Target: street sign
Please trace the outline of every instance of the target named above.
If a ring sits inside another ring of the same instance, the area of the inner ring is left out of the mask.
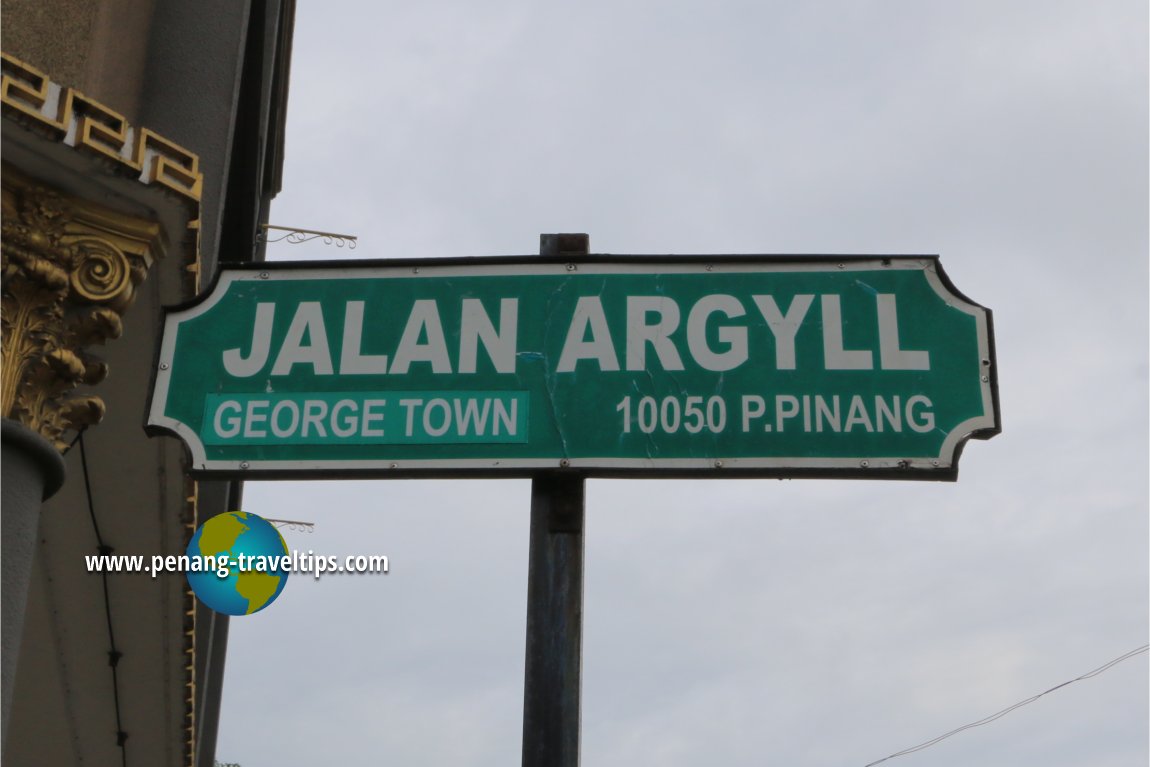
[[[209,293],[167,313],[148,419],[149,430],[175,433],[186,443],[194,472],[264,476],[526,476],[539,470],[565,468],[596,476],[829,476],[954,479],[962,446],[969,437],[988,438],[1000,431],[991,314],[954,289],[934,256],[586,256],[573,261],[535,257],[369,262],[255,264],[223,268]]]

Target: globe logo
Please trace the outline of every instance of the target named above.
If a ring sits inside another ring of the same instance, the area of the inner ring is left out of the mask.
[[[199,600],[217,612],[235,616],[255,613],[271,604],[281,593],[289,576],[284,566],[288,555],[288,550],[283,538],[275,527],[258,515],[242,511],[230,511],[206,520],[195,533],[185,551],[190,561],[200,560],[202,569],[192,568],[186,573],[189,585]]]

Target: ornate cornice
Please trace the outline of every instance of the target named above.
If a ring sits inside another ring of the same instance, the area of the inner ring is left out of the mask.
[[[123,315],[152,264],[163,252],[161,227],[157,223],[127,215],[69,195],[28,178],[15,169],[4,164],[2,178],[2,326],[3,330],[0,415],[18,421],[63,449],[62,433],[99,422],[105,407],[99,396],[73,393],[78,385],[99,383],[107,374],[106,366],[87,349],[121,335]]]
[[[40,70],[7,54],[0,53],[0,103],[5,117],[19,122],[48,140],[62,143],[106,163],[109,171],[138,178],[142,183],[162,185],[191,203],[199,203],[203,185],[198,156],[148,129],[133,127],[116,111],[74,89],[55,84]]]

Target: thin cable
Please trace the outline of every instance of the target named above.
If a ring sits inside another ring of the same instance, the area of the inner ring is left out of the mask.
[[[76,444],[82,435],[84,430],[86,430],[86,425],[78,431],[76,435],[62,452],[62,455],[67,455],[70,451]]]
[[[103,587],[105,612],[110,648],[108,654],[112,675],[112,681],[116,727],[116,742],[121,751],[121,767],[127,767],[126,742],[129,734],[123,729],[117,667],[123,653],[117,650],[111,612],[107,568],[101,568],[101,574]],[[104,542],[96,516],[84,441],[82,429],[73,442],[79,444],[82,470],[90,518],[97,542],[98,553],[102,556],[110,555],[114,549]]]
[[[80,448],[81,464],[89,512],[94,532],[97,540],[98,548],[103,549],[107,548],[103,540],[95,514],[93,496],[91,488],[89,472],[86,456],[85,446],[82,438],[86,429],[82,429],[73,442],[74,445],[78,441]]]
[[[872,767],[892,759],[914,753],[930,747],[961,732],[990,723],[1021,707],[1025,706],[1057,690],[1079,681],[1091,678],[1128,659],[1150,651],[1150,645],[1144,645],[1118,657],[1099,667],[1080,676],[1062,683],[978,721],[960,727],[916,746],[904,750],[865,765],[865,767]]]

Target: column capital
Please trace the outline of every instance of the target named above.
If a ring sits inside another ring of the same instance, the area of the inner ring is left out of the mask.
[[[2,175],[2,354],[0,415],[22,424],[63,450],[63,432],[97,423],[104,414],[104,403],[97,395],[75,392],[77,386],[98,384],[107,375],[107,366],[88,350],[122,334],[122,314],[127,310],[153,262],[163,254],[163,235],[160,223],[122,213],[71,195],[29,177],[5,163]]]

